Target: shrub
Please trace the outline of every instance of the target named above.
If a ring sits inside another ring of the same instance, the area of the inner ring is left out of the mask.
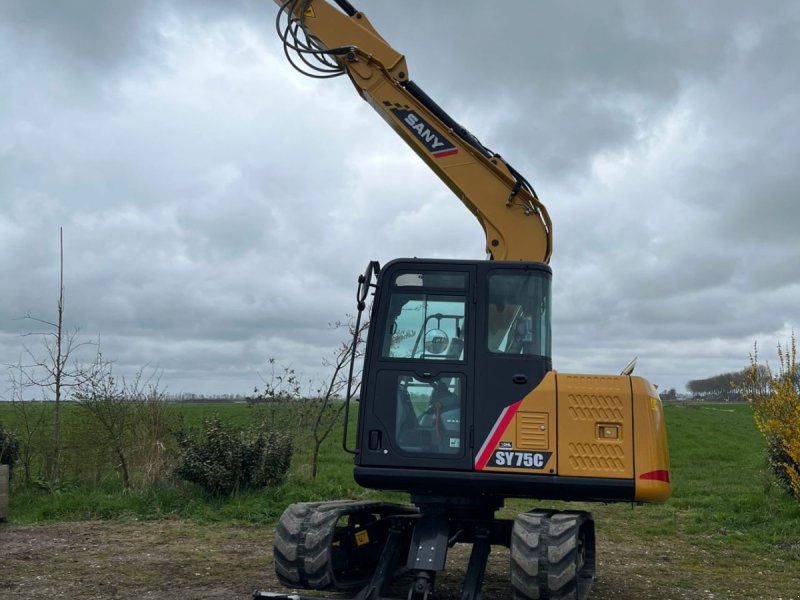
[[[20,454],[20,445],[15,435],[11,430],[7,428],[0,422],[0,464],[7,464],[9,467],[9,478],[13,475],[14,466]]]
[[[113,375],[113,363],[99,355],[86,373],[86,377],[74,388],[73,396],[80,411],[74,411],[72,422],[65,429],[65,442],[64,461],[77,478],[87,480],[92,474],[96,483],[110,473],[116,472],[125,490],[145,487],[164,478],[171,470],[171,452],[174,440],[171,434],[177,424],[176,413],[166,400],[165,394],[159,389],[157,372],[145,373],[144,369],[138,371],[132,379],[118,378]]]
[[[797,363],[796,339],[793,333],[790,343],[784,348],[778,345],[779,372],[775,373],[767,366],[759,366],[757,352],[752,355],[746,383],[743,392],[752,407],[755,421],[758,428],[764,436],[768,445],[767,452],[771,468],[781,484],[796,500],[800,501],[800,367]]]
[[[200,431],[178,431],[177,438],[181,454],[176,473],[180,478],[197,484],[212,495],[230,495],[242,490],[261,489],[282,484],[285,480],[290,466],[293,449],[291,438],[287,435],[279,432],[254,429],[240,429],[223,423],[219,417],[204,420]]]

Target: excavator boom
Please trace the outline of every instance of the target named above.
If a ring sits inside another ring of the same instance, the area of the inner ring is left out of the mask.
[[[452,191],[475,216],[485,232],[487,253],[495,260],[518,260],[548,262],[552,251],[552,225],[547,210],[524,177],[500,156],[489,149],[450,116],[410,79],[404,56],[392,48],[377,32],[363,13],[357,11],[345,0],[335,0],[342,12],[324,0],[275,0],[281,7],[278,19],[278,29],[290,58],[290,51],[296,52],[303,64],[292,62],[309,74],[308,69],[317,70],[316,76],[329,77],[346,73],[359,93]]]

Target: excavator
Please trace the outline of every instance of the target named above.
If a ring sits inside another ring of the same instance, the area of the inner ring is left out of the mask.
[[[553,370],[551,352],[552,221],[530,183],[501,156],[485,146],[410,79],[405,57],[387,43],[368,20],[346,0],[275,0],[279,7],[276,24],[288,60],[303,73],[319,79],[347,75],[357,91],[475,215],[485,232],[487,260],[398,259],[381,266],[373,260],[357,281],[358,320],[371,299],[354,448],[349,446],[347,422],[351,391],[347,393],[343,447],[354,455],[354,481],[367,488],[409,493],[410,504],[347,500],[289,505],[277,525],[273,551],[276,576],[286,587],[349,593],[358,600],[387,600],[400,585],[407,600],[436,599],[436,575],[444,570],[449,549],[456,544],[472,545],[461,591],[462,600],[478,600],[492,545],[510,548],[510,595],[516,599],[585,599],[589,595],[596,568],[595,526],[591,513],[580,510],[535,509],[510,519],[495,516],[507,499],[645,503],[665,501],[672,493],[663,407],[653,384],[632,374],[632,363],[618,376],[561,373]],[[292,593],[256,592],[254,597],[287,600],[320,598]]]

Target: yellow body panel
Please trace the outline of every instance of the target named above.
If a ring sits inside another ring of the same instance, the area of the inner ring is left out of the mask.
[[[662,502],[670,496],[669,459],[662,404],[653,385],[641,377],[563,374],[552,371],[523,400],[509,408],[511,416],[499,426],[501,431],[493,446],[486,449],[486,454],[508,453],[508,461],[504,467],[481,463],[480,471],[519,473],[585,478],[635,480],[635,502]],[[527,455],[541,461],[534,467],[516,467],[511,459],[519,460]]]
[[[534,451],[547,457],[537,472],[544,474],[554,474],[556,470],[557,413],[556,408],[556,379],[555,372],[549,372],[541,383],[522,400],[517,411],[513,417],[495,448],[489,450],[505,450]],[[531,468],[495,467],[486,465],[482,470],[500,472],[532,473]]]
[[[632,416],[630,378],[620,376],[582,375],[558,374],[558,412],[559,432],[558,449],[559,453],[558,474],[565,476],[591,476],[611,478],[631,478],[633,474]]]
[[[643,378],[631,377],[634,400],[634,417],[635,421],[644,434],[635,437],[636,470],[636,500],[643,502],[663,502],[671,496],[670,469],[666,431],[662,404],[654,386]]]

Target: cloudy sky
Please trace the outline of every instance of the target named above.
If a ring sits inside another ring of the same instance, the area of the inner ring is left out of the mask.
[[[320,81],[304,78],[287,65],[273,26],[276,7],[272,1],[150,0],[0,0],[0,364],[18,362],[25,344],[38,353],[40,340],[19,335],[39,329],[23,315],[54,319],[58,287],[58,230],[64,230],[66,321],[85,340],[97,340],[123,376],[145,366],[159,371],[169,393],[246,393],[259,384],[270,356],[313,381],[323,376],[322,361],[344,337],[328,325],[354,311],[355,280],[368,260],[410,256],[484,258],[484,238],[478,223],[358,96],[347,79]],[[766,357],[800,325],[800,68],[800,3],[790,0],[755,3],[749,0],[671,1],[492,1],[354,0],[389,42],[407,57],[411,77],[454,116],[531,180],[554,221],[554,367],[563,372],[616,373],[638,354],[638,372],[664,388],[743,367],[756,340]]]

